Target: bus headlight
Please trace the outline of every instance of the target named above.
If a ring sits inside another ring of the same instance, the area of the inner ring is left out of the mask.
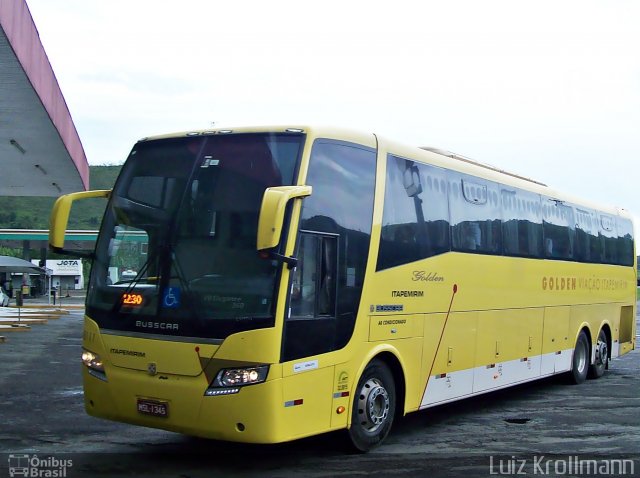
[[[266,379],[269,367],[268,365],[261,365],[263,366],[240,368],[221,370],[214,382],[216,386],[225,387],[234,387],[264,382]]]
[[[251,385],[264,382],[267,378],[269,366],[267,365],[228,369],[224,369],[219,372],[205,393],[205,395],[212,396],[231,394],[238,393],[240,387],[247,385]]]
[[[89,373],[93,376],[102,380],[106,381],[106,376],[103,363],[99,355],[83,348],[82,357],[82,361],[84,365],[88,368]]]
[[[82,360],[85,365],[89,368],[99,371],[104,372],[104,367],[102,361],[98,355],[94,353],[87,350],[83,350],[82,356]]]

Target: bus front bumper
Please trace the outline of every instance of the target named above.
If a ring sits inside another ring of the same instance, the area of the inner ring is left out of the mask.
[[[201,376],[193,377],[164,375],[150,376],[144,372],[111,367],[107,374],[109,383],[92,376],[86,368],[83,373],[85,410],[91,416],[148,427],[163,429],[194,436],[229,441],[252,443],[274,443],[286,441],[295,438],[286,435],[283,424],[284,412],[280,379],[271,380],[263,383],[241,387],[237,393],[227,395],[205,396],[206,382]]]

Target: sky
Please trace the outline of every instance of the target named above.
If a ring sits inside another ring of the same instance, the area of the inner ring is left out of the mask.
[[[439,147],[540,181],[572,195],[607,205],[623,207],[640,217],[640,29],[640,1],[595,1],[395,0],[296,2],[291,1],[137,0],[26,0],[91,164],[122,164],[136,140],[150,135],[207,128],[273,124],[330,125],[371,132],[411,145]]]

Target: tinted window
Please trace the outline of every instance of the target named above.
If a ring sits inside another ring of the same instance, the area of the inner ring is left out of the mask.
[[[371,226],[373,209],[373,190],[375,179],[375,155],[373,151],[339,143],[323,142],[316,141],[312,153],[306,184],[312,186],[313,192],[311,196],[305,199],[302,215],[302,228],[327,232],[336,232],[340,229],[369,234]]]
[[[602,245],[598,235],[598,220],[595,211],[584,208],[575,208],[576,227],[576,231],[574,253],[574,259],[583,262],[591,262],[596,263],[602,261]]]
[[[618,264],[618,237],[616,229],[616,222],[615,217],[603,214],[600,214],[599,227],[599,235],[603,253],[603,262],[609,264]]]
[[[151,140],[136,144],[116,184],[107,209],[96,248],[86,311],[103,327],[117,330],[191,337],[223,338],[235,332],[273,326],[277,269],[272,261],[262,259],[256,252],[257,223],[263,195],[267,187],[293,184],[293,175],[304,140],[303,135],[259,134],[231,134]],[[122,293],[137,293],[143,298],[136,308],[122,302]],[[173,328],[149,329],[142,325],[157,320],[177,325]]]
[[[128,197],[134,201],[156,207],[161,207],[164,189],[167,178],[159,176],[139,176],[133,178],[128,189]]]
[[[384,207],[377,270],[412,262],[451,250],[488,254],[564,260],[592,263],[604,263],[631,266],[634,262],[633,224],[629,220],[569,204],[520,189],[512,188],[479,178],[389,155],[387,165]]]
[[[376,155],[374,150],[348,143],[317,139],[312,150],[306,184],[313,187],[312,195],[304,199],[302,208],[297,253],[299,264],[292,276],[291,313],[285,325],[283,361],[326,352],[343,347],[351,337],[360,300],[368,256],[372,221],[375,180]],[[299,283],[300,301],[296,296]]]
[[[389,155],[387,161],[386,184],[380,247],[377,265],[377,270],[384,269],[430,257],[450,250],[450,239],[447,191],[448,187],[446,173],[443,169],[418,163],[395,156]]]
[[[301,232],[300,236],[298,252],[299,263],[294,272],[291,291],[291,317],[312,319],[323,316],[335,317],[335,312],[337,245],[337,236]]]
[[[477,178],[450,171],[449,176],[452,245],[454,250],[465,252],[470,252],[494,254],[502,254],[501,212],[499,197],[499,189],[497,184]]]
[[[634,255],[633,232],[633,224],[629,219],[617,218],[618,248],[618,262],[620,265],[631,266],[634,264]]]
[[[573,247],[575,236],[575,225],[573,209],[559,201],[547,199],[543,202],[543,217],[544,247],[545,257],[550,259],[573,260]]]
[[[501,195],[503,222],[502,226],[504,253],[508,255],[528,257],[542,257],[542,219],[540,199],[539,195],[516,189],[512,190],[502,189]]]

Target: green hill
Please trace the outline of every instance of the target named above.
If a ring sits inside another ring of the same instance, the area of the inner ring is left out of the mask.
[[[0,197],[0,229],[48,229],[50,213],[56,198],[52,197]],[[102,219],[106,203],[105,199],[88,199],[77,204],[71,214],[68,229],[97,229]],[[122,166],[90,166],[90,189],[111,189]]]

